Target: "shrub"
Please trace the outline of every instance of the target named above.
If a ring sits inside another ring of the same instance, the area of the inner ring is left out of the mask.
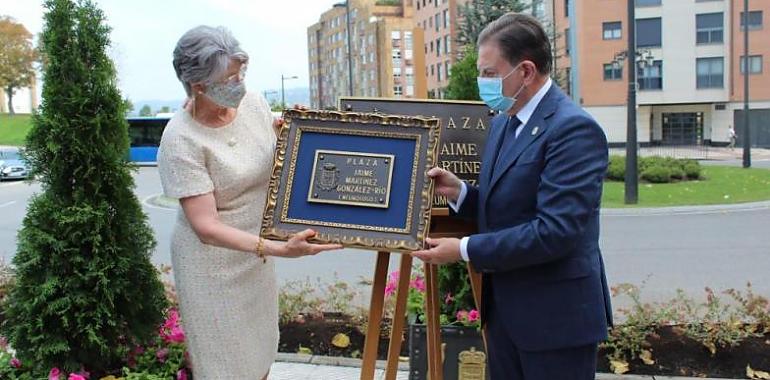
[[[21,361],[46,372],[53,367],[69,372],[85,369],[96,372],[118,366],[127,345],[148,340],[155,333],[167,304],[157,273],[150,261],[155,245],[153,234],[133,189],[130,165],[125,160],[129,144],[124,102],[116,86],[116,71],[107,53],[109,30],[103,13],[89,1],[48,0],[41,43],[44,66],[43,101],[27,139],[26,156],[34,174],[40,179],[42,192],[31,199],[18,238],[18,249],[13,261],[16,273],[15,283],[5,303],[5,322],[1,329]]]
[[[701,179],[701,166],[698,162],[693,160],[690,160],[683,165],[683,169],[686,175],[687,179],[694,180]]]
[[[670,182],[671,178],[672,172],[671,168],[664,166],[649,166],[642,172],[641,177],[642,179],[652,183],[666,183]]]
[[[607,173],[607,179],[617,181],[624,181],[625,177],[625,170],[626,162],[625,157],[621,156],[610,156],[609,163]]]
[[[746,325],[742,319],[742,315],[729,305],[723,304],[720,299],[709,287],[705,289],[708,300],[702,304],[697,304],[691,299],[685,296],[682,290],[678,290],[678,296],[671,304],[671,311],[677,318],[676,322],[681,328],[681,334],[700,343],[710,351],[714,356],[719,348],[735,347],[747,338],[762,335],[755,332],[756,326]]]

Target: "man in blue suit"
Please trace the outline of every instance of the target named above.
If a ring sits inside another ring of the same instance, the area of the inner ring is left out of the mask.
[[[463,183],[452,173],[436,167],[427,173],[435,180],[436,193],[448,197],[451,207],[458,216],[477,221],[479,233],[462,239],[427,239],[429,249],[413,253],[430,264],[443,264],[464,260],[483,275],[482,320],[486,328],[490,372],[492,380],[586,380],[595,378],[597,345],[606,338],[611,319],[610,299],[599,244],[600,208],[603,181],[608,161],[608,149],[605,135],[595,120],[574,103],[551,81],[552,55],[549,40],[541,24],[529,15],[509,13],[488,25],[479,36],[478,81],[480,95],[487,105],[501,113],[492,120],[477,187]]]

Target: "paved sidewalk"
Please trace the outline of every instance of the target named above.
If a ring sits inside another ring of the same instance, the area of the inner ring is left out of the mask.
[[[352,367],[344,367],[298,363],[277,362],[272,366],[269,380],[360,380],[360,368]],[[384,380],[384,370],[377,368],[374,379],[379,380]],[[397,380],[408,380],[408,372],[404,371],[398,371]]]
[[[269,380],[360,380],[360,370],[361,360],[356,359],[296,354],[279,353],[276,362],[272,366]],[[598,373],[595,380],[692,380],[697,379],[692,377],[677,377],[630,375],[618,375],[602,373]],[[409,380],[408,363],[401,362],[399,366],[399,371],[397,375],[397,380]],[[374,380],[384,380],[384,361],[378,361]],[[717,379],[698,378],[698,380],[715,380]],[[719,379],[723,380],[732,380],[730,379]]]

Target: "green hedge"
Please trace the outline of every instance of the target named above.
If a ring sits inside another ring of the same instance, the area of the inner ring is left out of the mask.
[[[677,159],[669,157],[651,156],[653,157],[639,157],[638,162],[638,171],[642,180],[652,183],[666,183],[689,180],[697,180],[702,178],[701,166],[697,161],[690,159]],[[626,161],[624,156],[611,156],[609,162],[606,178],[612,181],[624,181]]]

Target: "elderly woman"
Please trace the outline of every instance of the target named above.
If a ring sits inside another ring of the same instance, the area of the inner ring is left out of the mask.
[[[171,252],[182,317],[195,379],[265,379],[278,349],[278,299],[273,257],[298,257],[340,247],[336,245],[315,245],[307,242],[316,232],[307,229],[286,242],[263,241],[258,235],[273,161],[276,137],[273,129],[277,124],[264,97],[254,93],[247,93],[243,81],[249,58],[227,29],[199,26],[185,33],[178,42],[173,54],[173,67],[188,96],[185,107],[170,120],[161,139],[158,162],[162,185],[166,196],[180,199],[181,208],[173,234]]]

